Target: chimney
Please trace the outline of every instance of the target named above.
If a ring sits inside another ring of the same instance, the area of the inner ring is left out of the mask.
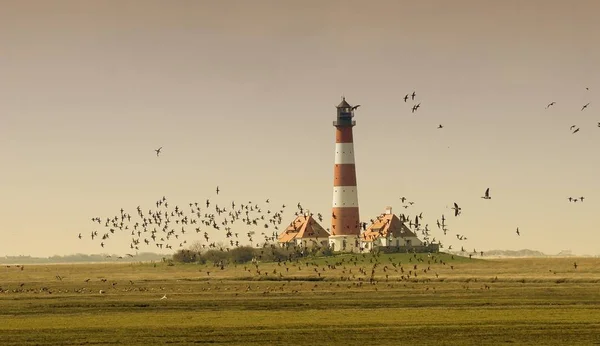
[[[385,210],[385,214],[387,215],[391,215],[392,213],[392,208],[391,206],[387,206]]]

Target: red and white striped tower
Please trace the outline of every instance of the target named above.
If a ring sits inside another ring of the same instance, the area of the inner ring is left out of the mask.
[[[356,172],[355,167],[352,127],[357,123],[353,120],[354,114],[354,110],[358,107],[353,107],[346,102],[344,97],[341,102],[337,107],[337,120],[332,123],[336,129],[334,176],[332,219],[331,231],[329,239],[329,243],[333,250],[346,252],[357,251],[359,246],[360,227]]]

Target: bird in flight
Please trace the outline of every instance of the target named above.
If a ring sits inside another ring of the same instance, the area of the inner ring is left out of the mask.
[[[600,122],[598,122],[598,127],[600,127]]]
[[[359,105],[355,105],[357,106],[353,106],[351,109],[351,110],[355,110],[359,107],[361,106]]]
[[[439,124],[437,128],[440,129],[444,128],[443,127],[443,125]]]
[[[588,107],[590,103],[588,103],[584,105],[581,109],[581,111],[582,111]]]
[[[407,101],[409,97],[409,94],[406,94],[404,98],[404,102],[408,102]]]
[[[162,148],[162,147],[159,148],[154,150],[156,152],[157,158],[161,152]]]
[[[461,212],[461,208],[456,204],[458,203],[454,202],[454,207],[452,208],[455,212],[455,216],[458,216]]]
[[[217,186],[216,190],[216,194],[218,195],[220,190],[218,186]]]
[[[576,133],[579,132],[580,128],[577,128],[571,133],[574,134]]]
[[[413,114],[420,106],[420,103],[418,104],[413,106],[412,110]]]
[[[516,233],[519,237],[520,236],[520,232],[518,227],[517,226]]]
[[[412,100],[414,100],[416,95],[416,93],[414,90],[413,93],[411,95]]]
[[[491,199],[491,196],[489,194],[489,188],[487,188],[485,192],[485,195],[480,198],[487,199],[489,199],[487,200]]]
[[[546,108],[547,109],[552,106],[555,105],[556,102],[552,101],[554,102],[549,103]]]

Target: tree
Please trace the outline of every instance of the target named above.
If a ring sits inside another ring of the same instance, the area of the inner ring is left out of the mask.
[[[202,254],[204,251],[204,249],[201,241],[197,240],[192,243],[191,244],[188,249],[193,252],[197,253],[198,254]]]

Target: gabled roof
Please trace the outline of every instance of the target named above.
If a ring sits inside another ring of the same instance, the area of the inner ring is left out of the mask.
[[[329,233],[310,215],[301,215],[291,222],[289,226],[279,234],[278,239],[279,242],[286,243],[296,239],[304,239],[329,238]]]
[[[366,241],[373,241],[380,237],[386,237],[390,236],[396,238],[403,237],[416,237],[415,233],[410,230],[398,217],[390,212],[389,214],[387,213],[381,214],[361,235],[361,240]]]

